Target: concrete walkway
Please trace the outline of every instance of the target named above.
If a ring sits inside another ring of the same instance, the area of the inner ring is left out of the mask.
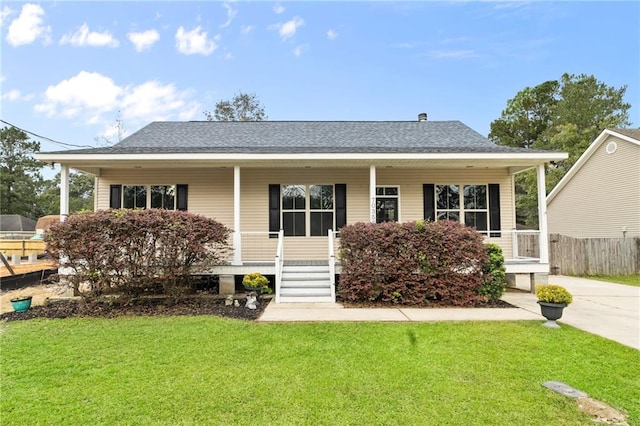
[[[500,320],[504,321],[527,320],[538,320],[544,322],[535,295],[525,292],[507,292],[502,299],[517,307],[509,309],[491,308],[435,308],[431,309],[409,308],[345,308],[339,304],[311,303],[289,304],[276,304],[272,301],[267,307],[259,320],[263,322],[361,321],[379,321],[390,322],[413,321],[485,321]],[[549,282],[566,287],[574,295],[574,302],[565,309],[561,322],[601,336],[640,350],[640,288],[565,276],[551,276]]]

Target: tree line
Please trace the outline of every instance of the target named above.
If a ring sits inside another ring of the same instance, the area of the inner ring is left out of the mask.
[[[595,138],[606,128],[624,128],[630,125],[628,112],[632,105],[624,101],[626,86],[618,88],[610,86],[590,75],[563,74],[558,80],[545,81],[534,87],[526,87],[509,100],[500,117],[491,123],[489,137],[495,144],[536,150],[551,150],[568,152],[570,158],[546,166],[546,192],[549,193]],[[52,179],[43,179],[41,171],[45,165],[32,156],[41,149],[39,142],[30,140],[25,132],[14,127],[5,127],[0,132],[2,155],[0,162],[0,214],[19,214],[33,219],[49,214],[59,214],[59,197],[60,173]],[[207,121],[261,121],[267,119],[264,107],[255,94],[239,92],[232,99],[218,101],[213,112],[203,111]],[[536,177],[535,170],[516,174],[516,201],[517,223],[522,226],[534,228],[538,227]],[[93,176],[73,171],[70,175],[70,213],[93,209]],[[118,135],[122,135],[122,120],[117,116]]]

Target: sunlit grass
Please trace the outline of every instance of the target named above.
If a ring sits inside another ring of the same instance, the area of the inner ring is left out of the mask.
[[[2,424],[74,424],[109,425],[113,424],[290,425],[416,425],[437,424],[482,425],[585,425],[589,419],[576,408],[576,403],[541,386],[544,381],[560,380],[630,414],[630,424],[640,424],[640,352],[565,325],[559,331],[542,327],[540,321],[512,322],[422,323],[328,323],[264,324],[203,317],[36,320],[3,324],[1,334],[0,409]]]
[[[605,276],[583,276],[586,278],[595,280],[628,285],[640,287],[640,273],[635,275],[627,275]]]

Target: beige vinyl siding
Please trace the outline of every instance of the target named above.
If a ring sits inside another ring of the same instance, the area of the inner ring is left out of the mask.
[[[273,260],[276,239],[268,239],[269,219],[268,208],[269,184],[346,184],[347,198],[347,223],[369,222],[369,167],[356,169],[326,168],[293,169],[279,168],[268,169],[241,168],[240,174],[241,196],[241,229],[244,260]],[[109,209],[109,186],[113,184],[134,185],[189,184],[188,210],[217,220],[233,229],[233,168],[214,168],[210,169],[172,169],[169,174],[166,170],[126,169],[103,171],[99,179],[97,205],[99,209]],[[508,231],[515,227],[515,221],[512,179],[506,170],[435,170],[380,168],[376,172],[378,186],[400,186],[399,218],[402,222],[423,219],[423,184],[481,184],[500,183],[501,229]],[[314,260],[327,258],[327,237],[287,237],[284,242],[285,260]],[[486,238],[501,245],[506,258],[511,257],[511,234],[503,232],[501,238]]]
[[[368,206],[369,190],[369,169],[322,169],[318,168],[302,169],[256,169],[246,168],[241,170],[241,214],[242,232],[256,231],[265,232],[269,230],[268,201],[268,184],[331,184],[342,183],[346,184],[347,198],[347,219],[349,223],[368,220],[369,214]],[[284,241],[284,259],[289,260],[314,260],[328,258],[327,237],[287,237]]]
[[[548,205],[548,224],[550,233],[557,233],[576,238],[621,238],[623,226],[627,228],[626,237],[640,237],[640,146],[609,135]],[[607,145],[611,142],[617,143],[617,150],[611,154],[606,153]]]
[[[512,258],[512,245],[511,234],[507,233],[515,227],[515,206],[512,187],[512,179],[507,170],[500,169],[480,170],[473,170],[431,169],[427,170],[417,169],[402,169],[386,168],[377,170],[377,186],[392,186],[396,185],[400,187],[399,220],[403,222],[423,219],[423,184],[427,183],[440,184],[456,184],[460,185],[475,184],[482,185],[492,183],[500,184],[500,207],[501,227],[503,231],[500,238],[486,238],[486,240],[500,245],[503,249],[505,258]]]
[[[163,185],[188,184],[188,211],[215,219],[230,228],[233,228],[233,168],[213,168],[211,169],[172,169],[168,170],[158,169],[116,169],[104,170],[99,177],[96,197],[98,209],[108,209],[110,205],[110,185],[114,184],[129,185]]]

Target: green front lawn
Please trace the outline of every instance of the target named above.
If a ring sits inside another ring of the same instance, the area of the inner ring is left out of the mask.
[[[441,323],[322,323],[260,324],[202,316],[198,317],[38,320],[1,324],[0,414],[3,424],[127,425],[244,425],[417,425],[434,424],[485,425],[589,425],[588,418],[577,410],[575,402],[541,386],[542,381],[560,380],[630,414],[629,424],[640,424],[640,352],[565,325],[558,330],[541,327],[542,321]]]
[[[584,278],[614,283],[623,284],[640,287],[640,275],[618,275],[616,276],[584,276]]]

